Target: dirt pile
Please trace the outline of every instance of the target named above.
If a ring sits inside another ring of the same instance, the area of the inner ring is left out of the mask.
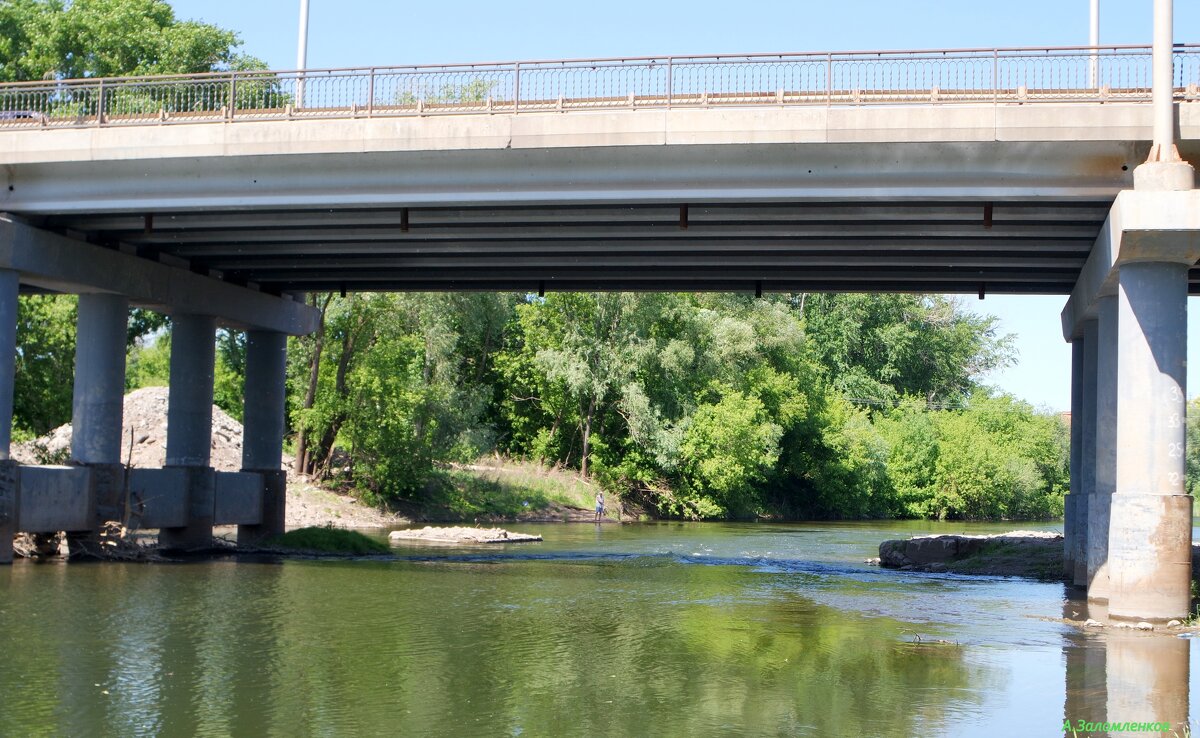
[[[169,391],[168,387],[147,387],[130,393],[124,397],[121,461],[137,468],[155,468],[163,466],[165,459],[167,431],[167,414]],[[241,469],[242,424],[214,405],[211,444],[211,466],[220,471],[236,471]],[[72,430],[71,424],[66,424],[33,441],[16,445],[12,453],[13,459],[26,464],[64,463],[69,459]],[[284,459],[285,468],[290,467],[290,460]]]

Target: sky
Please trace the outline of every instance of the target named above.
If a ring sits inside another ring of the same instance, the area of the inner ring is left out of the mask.
[[[307,67],[319,68],[685,54],[974,48],[1087,45],[1090,0],[1009,0],[1003,3],[958,0],[802,0],[769,2],[606,0],[594,3],[520,0],[501,2],[391,2],[375,0],[310,0]],[[1063,341],[1059,317],[1065,297],[989,296],[982,303],[974,296],[963,296],[966,309],[999,317],[999,332],[1015,334],[1016,364],[982,379],[1039,407],[1057,411],[1070,409],[1070,347]],[[173,0],[178,18],[202,20],[240,33],[244,51],[280,70],[296,68],[300,0]],[[1152,0],[1100,0],[1100,40],[1102,44],[1150,44],[1152,37]],[[1189,298],[1189,396],[1200,394],[1200,298]],[[1175,0],[1175,41],[1200,44],[1200,0]]]

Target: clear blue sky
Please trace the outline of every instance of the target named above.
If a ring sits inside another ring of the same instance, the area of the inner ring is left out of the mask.
[[[658,2],[614,0],[592,3],[509,0],[505,2],[386,2],[363,0],[310,0],[309,68],[646,55],[1058,45],[1085,45],[1088,41],[1088,0],[1009,0],[1005,2],[973,2],[961,0],[791,0],[787,2]],[[985,380],[1031,402],[1057,410],[1069,409],[1070,351],[1062,339],[1058,316],[1065,298],[989,296],[983,303],[970,296],[962,298],[969,309],[999,316],[1002,331],[1017,334],[1018,364]],[[239,32],[247,52],[263,59],[274,69],[295,68],[299,0],[178,0],[172,3],[179,17],[202,20]],[[1152,38],[1152,0],[1100,0],[1102,44],[1147,44]],[[1200,44],[1200,1],[1175,0],[1175,41]],[[1189,300],[1189,395],[1200,393],[1200,299]]]

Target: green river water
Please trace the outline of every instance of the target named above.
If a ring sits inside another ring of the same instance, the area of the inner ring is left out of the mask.
[[[543,534],[546,542],[501,548],[401,547],[398,561],[360,560],[209,561],[181,564],[15,564],[0,570],[0,735],[341,736],[600,736],[812,735],[817,736],[1062,735],[1063,720],[1187,721],[1192,642],[1178,637],[1087,633],[1056,620],[1083,608],[1061,584],[888,571],[863,564],[883,539],[918,532],[995,531],[1013,526],[877,523],[756,524],[511,525],[510,529]]]

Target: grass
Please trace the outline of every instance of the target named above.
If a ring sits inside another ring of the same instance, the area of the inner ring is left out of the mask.
[[[488,458],[469,465],[457,466],[445,471],[430,487],[417,513],[422,517],[450,520],[470,520],[480,517],[513,518],[557,505],[585,509],[593,507],[596,487],[580,478],[574,472],[547,468],[535,463],[504,459],[498,460]]]
[[[979,551],[964,558],[947,562],[946,569],[951,572],[972,574],[987,573],[1024,576],[1046,581],[1051,581],[1062,578],[1062,550],[1052,546],[1023,545],[1008,541],[995,540],[984,543]]]
[[[371,554],[392,553],[388,544],[371,538],[360,533],[328,526],[323,527],[309,527],[293,530],[269,540],[266,545],[271,548],[329,553],[362,554]]]

